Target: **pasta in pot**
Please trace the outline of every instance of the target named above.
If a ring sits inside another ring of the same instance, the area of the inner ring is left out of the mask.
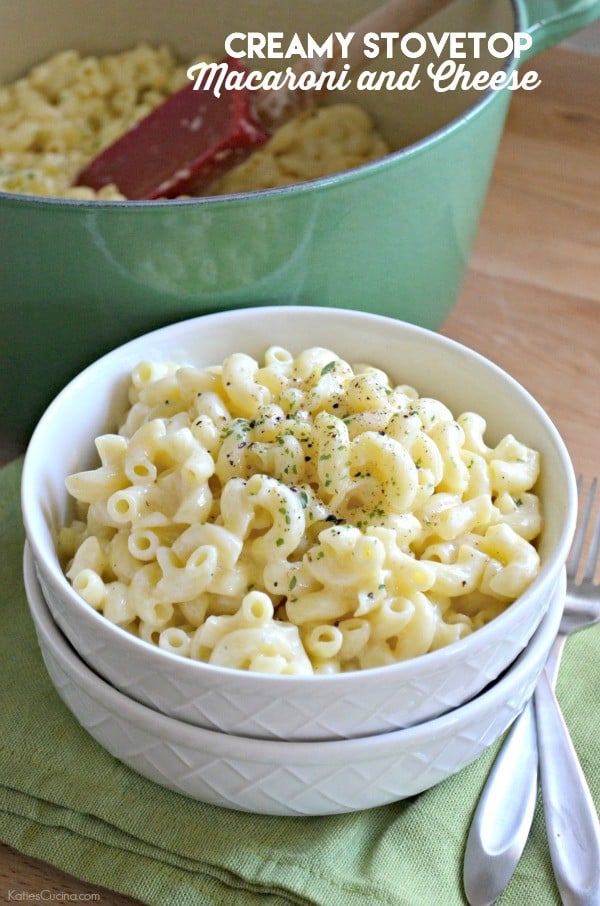
[[[312,347],[295,356],[282,347],[269,347],[262,363],[243,353],[233,353],[221,365],[202,369],[170,363],[142,362],[131,373],[130,406],[119,432],[96,438],[100,467],[70,475],[66,487],[79,506],[78,518],[59,533],[59,551],[69,579],[82,598],[112,622],[173,653],[226,667],[282,674],[328,673],[376,667],[418,656],[458,640],[493,619],[525,591],[540,569],[534,542],[541,529],[540,501],[534,491],[539,471],[539,454],[509,434],[491,448],[484,441],[486,422],[480,415],[467,412],[456,418],[441,401],[420,397],[413,387],[393,384],[382,370],[366,364],[351,365],[326,348]]]
[[[155,48],[145,44],[121,53],[98,57],[82,56],[74,50],[65,50],[33,68],[28,75],[11,84],[0,86],[0,191],[87,200],[125,200],[114,184],[96,191],[88,187],[71,185],[78,173],[97,154],[187,83],[187,67],[180,64],[168,47]],[[354,104],[341,103],[299,114],[279,129],[266,145],[208,189],[208,194],[248,192],[283,186],[328,175],[380,158],[391,151],[366,112]]]

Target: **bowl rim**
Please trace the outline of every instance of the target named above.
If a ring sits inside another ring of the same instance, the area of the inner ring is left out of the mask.
[[[220,196],[206,196],[168,199],[138,200],[76,199],[40,196],[29,194],[0,191],[0,202],[8,201],[25,206],[93,210],[146,210],[160,208],[211,206],[243,202],[255,197],[264,198],[274,198],[307,193],[317,190],[330,189],[341,183],[348,183],[385,170],[405,158],[416,156],[452,137],[463,126],[483,113],[496,97],[504,95],[508,89],[494,90],[490,88],[484,91],[478,100],[468,106],[466,110],[448,122],[419,139],[383,157],[340,172],[290,185],[260,190],[228,194]],[[522,30],[524,18],[520,0],[506,0],[512,11],[514,32]],[[501,71],[508,75],[517,67],[518,62],[513,52],[506,59]]]
[[[385,316],[349,309],[302,306],[263,306],[228,310],[178,321],[140,336],[116,347],[85,368],[63,388],[45,410],[32,434],[25,454],[21,483],[21,508],[26,534],[36,562],[45,577],[70,604],[90,621],[96,621],[103,631],[140,650],[142,656],[156,658],[200,678],[204,674],[234,681],[242,676],[248,688],[286,688],[298,691],[303,684],[308,689],[318,683],[324,683],[335,692],[341,686],[351,684],[351,677],[361,677],[362,681],[375,682],[421,673],[432,674],[446,667],[448,660],[461,657],[464,650],[476,648],[510,619],[514,609],[526,605],[550,580],[553,585],[567,557],[574,532],[577,510],[577,493],[576,480],[567,449],[558,431],[544,409],[524,387],[495,363],[463,344],[428,329]],[[220,323],[238,319],[251,319],[259,314],[265,319],[274,312],[314,317],[316,312],[365,325],[377,323],[381,327],[399,329],[409,337],[418,337],[476,362],[490,371],[525,400],[547,432],[560,459],[567,486],[568,511],[563,514],[563,528],[549,562],[543,563],[538,575],[521,596],[493,620],[473,633],[446,646],[415,658],[369,669],[326,675],[275,675],[244,671],[185,658],[146,642],[106,619],[82,600],[65,577],[55,551],[53,561],[48,561],[39,545],[32,522],[42,505],[36,490],[39,455],[35,449],[43,443],[44,431],[64,401],[77,394],[80,384],[85,384],[96,370],[101,371],[112,357],[124,356],[139,343],[150,343],[159,337],[168,339],[169,334],[188,333],[199,327],[205,330],[213,322]]]
[[[458,730],[462,724],[470,724],[494,707],[506,703],[511,689],[517,688],[526,678],[532,662],[549,650],[558,631],[565,601],[566,579],[564,566],[551,592],[549,608],[527,646],[499,678],[467,702],[433,719],[408,727],[367,736],[318,740],[293,740],[246,737],[197,726],[164,714],[136,701],[118,690],[88,667],[60,631],[54,621],[35,572],[35,562],[30,546],[26,540],[23,553],[23,575],[28,604],[37,634],[42,636],[43,644],[38,637],[40,647],[46,645],[63,670],[77,686],[111,712],[115,711],[143,730],[166,739],[209,750],[211,745],[221,748],[225,737],[230,747],[228,756],[236,757],[235,748],[239,748],[239,756],[247,761],[274,760],[284,764],[291,755],[294,763],[312,762],[317,757],[323,755],[344,760],[350,755],[361,757],[382,757],[406,743],[419,744],[451,728]]]

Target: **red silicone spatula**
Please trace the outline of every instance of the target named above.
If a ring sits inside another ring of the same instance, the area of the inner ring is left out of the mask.
[[[109,184],[115,184],[126,198],[147,200],[193,194],[245,159],[252,151],[266,141],[269,135],[252,112],[249,90],[223,91],[217,98],[212,90],[202,88],[195,90],[191,82],[168,99],[102,152],[79,173],[75,184],[88,186],[97,190]],[[228,69],[245,69],[237,60],[226,59]]]

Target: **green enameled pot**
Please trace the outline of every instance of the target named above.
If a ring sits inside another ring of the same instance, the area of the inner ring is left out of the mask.
[[[2,435],[25,439],[42,409],[71,376],[105,351],[149,329],[196,314],[226,308],[269,303],[338,306],[385,314],[437,329],[456,299],[470,254],[511,95],[510,90],[435,92],[428,77],[416,91],[344,92],[341,100],[356,100],[372,112],[386,138],[397,151],[373,164],[303,185],[245,195],[159,202],[83,202],[0,194],[0,305],[2,309],[0,423]],[[0,7],[0,79],[11,81],[54,52],[69,47],[95,54],[125,49],[143,40],[171,45],[186,60],[202,51],[221,54],[226,36],[233,31],[295,31],[323,37],[335,30],[344,30],[376,5],[372,0],[254,0],[190,0],[102,0],[21,1]],[[530,32],[533,41],[529,56],[555,43],[600,16],[600,0],[457,0],[422,28],[438,31]],[[516,67],[520,61],[484,57],[464,62],[473,71]],[[384,61],[380,68],[406,70],[407,61]]]

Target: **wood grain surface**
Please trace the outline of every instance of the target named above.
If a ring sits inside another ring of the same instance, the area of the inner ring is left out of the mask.
[[[600,474],[600,58],[563,50],[551,50],[537,57],[530,65],[541,73],[542,85],[532,93],[519,92],[514,97],[468,275],[458,301],[442,332],[476,349],[507,370],[535,396],[553,418],[569,448],[576,470],[590,476]],[[38,894],[44,890],[69,894],[98,894],[97,903],[123,906],[136,901],[89,885],[39,861],[0,845],[0,902],[9,902],[8,890]],[[15,452],[4,450],[4,458]]]

